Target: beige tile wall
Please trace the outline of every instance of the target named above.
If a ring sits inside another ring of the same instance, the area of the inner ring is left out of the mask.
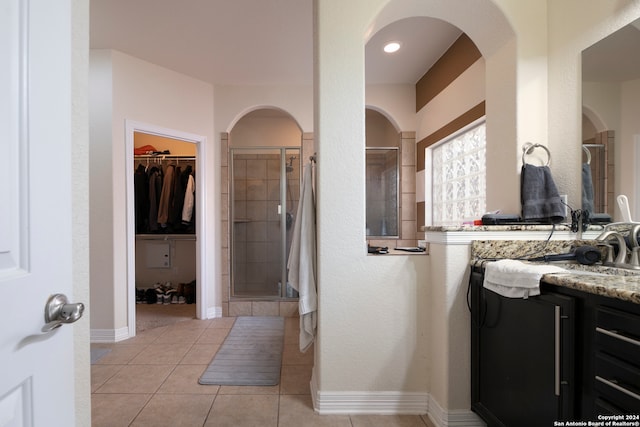
[[[241,299],[230,299],[231,267],[230,241],[231,239],[230,218],[229,133],[221,133],[220,143],[221,165],[221,225],[222,237],[221,242],[222,264],[221,273],[222,295],[222,308],[223,316],[258,315],[278,315],[288,317],[297,316],[297,308],[298,302],[294,300],[278,301],[272,301]],[[274,183],[263,189],[257,181],[258,176],[255,174],[261,174],[263,166],[258,164],[247,165],[247,173],[256,178],[253,182],[247,175],[247,186],[235,190],[245,192],[247,203],[245,213],[262,210],[264,205],[257,202],[251,205],[250,199],[259,199],[264,195],[278,190],[273,187]],[[302,165],[308,164],[310,156],[315,154],[313,133],[303,133],[302,148]],[[262,252],[257,251],[247,252],[247,256],[255,262],[267,262],[268,258],[262,260],[262,256],[271,251],[267,250]],[[254,229],[246,231],[255,236],[268,233],[268,227],[265,218],[264,230],[258,228],[260,224],[250,225]],[[245,271],[252,271],[255,269],[248,269]]]
[[[417,239],[423,239],[423,232],[417,232],[417,225],[416,186],[416,137],[415,132],[400,132],[401,144],[400,148],[401,162],[400,191],[401,189],[400,212],[401,222],[399,239],[376,239],[368,240],[368,243],[373,246],[386,246],[390,247],[401,246],[417,246]]]

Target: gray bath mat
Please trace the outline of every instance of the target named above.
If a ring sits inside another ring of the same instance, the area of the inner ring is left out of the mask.
[[[91,348],[90,351],[90,358],[91,364],[95,364],[98,360],[110,352],[111,352],[111,349],[105,348]]]
[[[273,316],[254,317],[238,317],[228,335],[209,366],[199,379],[199,384],[224,385],[247,385],[262,386],[275,385],[279,383],[283,347],[284,329],[284,318]]]

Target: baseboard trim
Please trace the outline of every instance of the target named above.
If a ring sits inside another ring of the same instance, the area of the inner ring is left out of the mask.
[[[396,392],[319,392],[316,397],[316,405],[315,410],[320,414],[354,414],[407,415],[422,415],[427,413],[428,395],[424,393]]]
[[[126,339],[130,338],[129,331],[129,327],[125,327],[117,329],[90,329],[90,343],[112,343],[122,341]]]
[[[431,396],[429,396],[429,417],[436,427],[486,427],[486,425],[479,416],[470,410],[446,410],[440,406],[438,402]]]
[[[222,307],[218,306],[219,307],[208,307],[206,311],[207,320],[208,319],[223,317],[223,314]]]
[[[358,415],[371,414],[394,415],[427,415],[436,427],[486,427],[486,425],[476,414],[469,410],[454,410],[450,411],[444,410],[432,396],[428,393],[396,392],[326,392],[318,391],[316,379],[314,370],[310,384],[311,395],[315,412],[321,415],[340,414],[351,414]]]
[[[324,392],[318,391],[314,373],[312,373],[310,388],[315,412],[321,415],[336,414],[370,414],[393,415],[401,414],[406,415],[419,415],[427,413],[428,405],[428,393],[398,392]]]

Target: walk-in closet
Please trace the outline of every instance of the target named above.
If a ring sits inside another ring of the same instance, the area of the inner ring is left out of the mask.
[[[196,180],[196,144],[140,132],[134,132],[134,163],[131,172],[134,177],[135,244],[136,330],[141,331],[196,317],[196,211],[198,207],[195,188]]]

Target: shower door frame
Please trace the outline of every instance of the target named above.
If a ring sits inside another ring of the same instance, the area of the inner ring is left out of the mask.
[[[299,186],[301,182],[301,159],[302,147],[294,146],[229,146],[229,205],[230,231],[229,272],[230,276],[229,287],[229,300],[297,300],[297,297],[286,297],[287,285],[287,261],[288,255],[287,232],[287,184],[287,155],[296,155],[297,159]],[[235,173],[234,154],[244,152],[248,154],[279,154],[280,166],[280,185],[279,190],[280,198],[278,208],[280,231],[280,280],[279,295],[251,295],[241,296],[235,295],[236,275],[235,261],[236,256],[235,227],[236,222],[235,207]],[[294,218],[291,228],[292,232],[295,221],[296,212],[293,212]],[[298,186],[298,202],[300,196]],[[295,150],[295,154],[289,153]],[[295,205],[292,197],[292,204]]]

